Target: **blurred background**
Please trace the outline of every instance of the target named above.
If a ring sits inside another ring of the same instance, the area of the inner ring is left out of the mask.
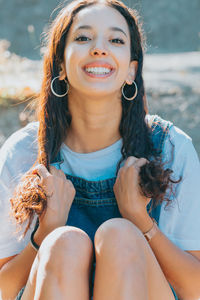
[[[146,53],[144,63],[144,77],[148,103],[150,113],[157,114],[164,118],[172,121],[192,138],[197,151],[200,157],[200,0],[178,0],[174,1],[162,0],[151,1],[147,0],[126,0],[125,4],[138,10],[146,37]],[[28,122],[34,120],[34,116],[29,108],[24,111],[26,105],[23,101],[31,98],[34,94],[39,92],[42,75],[42,58],[43,48],[41,44],[42,33],[47,30],[49,21],[56,16],[57,11],[52,12],[60,2],[55,0],[0,0],[0,147],[10,134]]]

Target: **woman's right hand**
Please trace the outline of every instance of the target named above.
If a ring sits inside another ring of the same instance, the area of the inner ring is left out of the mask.
[[[39,184],[44,190],[47,196],[47,207],[40,217],[39,216],[40,227],[49,228],[53,229],[66,224],[68,217],[69,212],[76,193],[75,189],[71,181],[67,179],[63,171],[62,170],[58,170],[54,167],[50,165],[50,173],[43,164],[41,164],[32,170],[32,174],[38,174],[40,178]]]

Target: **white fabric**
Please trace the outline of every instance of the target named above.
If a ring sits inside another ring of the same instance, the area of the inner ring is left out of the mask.
[[[199,191],[200,181],[200,166],[199,159],[193,145],[190,137],[177,127],[173,126],[170,130],[169,138],[165,141],[164,154],[165,161],[170,161],[171,157],[173,157],[173,162],[168,164],[169,166],[174,172],[173,176],[176,180],[182,177],[181,182],[176,187],[175,198],[171,204],[166,209],[164,204],[162,206],[160,214],[159,226],[162,232],[173,242],[183,250],[200,250],[200,195]]]
[[[186,134],[173,125],[170,130],[169,135],[165,142],[164,151],[164,159],[174,171],[174,178],[178,179],[182,175],[182,181],[177,185],[175,198],[171,204],[165,209],[165,203],[162,204],[159,225],[160,229],[165,233],[168,238],[183,250],[200,250],[200,198],[199,194],[200,174],[200,166],[198,157],[191,140]],[[37,138],[38,122],[33,122],[13,134],[5,143],[0,150],[0,254],[0,258],[7,257],[21,252],[26,246],[30,239],[30,235],[35,223],[33,223],[31,228],[23,240],[17,240],[20,234],[13,234],[16,230],[15,224],[9,218],[10,204],[9,199],[13,192],[16,185],[19,181],[21,176],[31,168],[35,161],[37,156]],[[120,150],[122,143],[122,138],[112,145],[104,149],[92,153],[80,154],[74,152],[64,144],[61,147],[61,154],[65,161],[61,165],[61,169],[68,174],[81,177],[87,180],[102,180],[115,176],[116,166],[121,156]],[[173,162],[170,164],[171,155],[173,155]]]
[[[27,234],[23,240],[18,240],[24,230],[26,224],[22,227],[22,231],[17,234],[15,233],[17,228],[15,224],[14,219],[9,216],[10,208],[10,202],[9,200],[13,192],[15,187],[19,181],[22,175],[32,166],[36,159],[37,155],[37,133],[38,123],[32,123],[24,128],[18,131],[9,137],[0,150],[0,258],[8,257],[19,253],[25,248],[30,239],[30,235],[33,229],[35,222],[36,218],[32,224],[32,225]]]

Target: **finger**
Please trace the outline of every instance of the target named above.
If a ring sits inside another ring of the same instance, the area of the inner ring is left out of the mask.
[[[58,173],[61,178],[66,179],[66,175],[65,174],[62,170],[58,170]]]
[[[125,169],[126,168],[134,164],[134,163],[139,159],[133,156],[129,156],[131,157],[128,157],[124,165]]]
[[[53,175],[57,175],[59,171],[56,167],[52,166],[50,166],[50,173]]]
[[[37,174],[42,178],[47,178],[50,174],[46,168],[43,164],[38,165],[35,169],[34,167],[34,170],[32,172],[33,174]]]
[[[117,175],[115,182],[116,185],[122,184],[121,183],[123,175],[124,170],[125,171],[124,167],[121,167],[118,172]]]
[[[27,176],[25,175],[30,175],[34,174],[34,171],[36,173],[34,168],[32,168],[28,170],[24,175]]]
[[[134,164],[135,168],[139,169],[144,165],[147,163],[149,163],[149,161],[148,160],[144,158],[141,158],[137,160]]]
[[[50,166],[50,172],[51,174],[61,178],[66,179],[66,175],[64,173],[61,169],[57,169],[56,167],[52,166]]]
[[[119,182],[120,174],[120,170],[119,170],[116,178],[115,183],[118,183]]]
[[[117,178],[116,178],[117,180],[120,176],[122,169],[123,168],[125,167],[123,166],[121,167],[120,167],[117,173]]]
[[[56,176],[57,176],[63,179],[64,180],[66,180],[66,176],[64,172],[61,170],[57,170],[57,172]]]
[[[29,175],[36,173],[37,175],[36,169],[40,166],[36,164],[36,167],[35,165],[35,164],[25,173]]]
[[[74,188],[74,186],[71,180],[67,179],[65,180],[68,182],[69,186],[70,186]]]

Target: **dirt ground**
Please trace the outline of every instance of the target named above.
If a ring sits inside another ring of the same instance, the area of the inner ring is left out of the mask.
[[[149,108],[150,113],[158,114],[165,119],[172,121],[177,126],[187,133],[192,139],[199,156],[200,156],[200,52],[186,52],[174,54],[149,54],[145,56],[144,67],[144,79]],[[24,104],[17,105],[13,105],[13,100],[19,100],[39,91],[42,77],[42,61],[35,61],[21,57],[9,52],[9,43],[6,41],[1,41],[0,44],[0,147],[8,136],[22,126],[32,119],[22,112],[25,106]],[[12,100],[10,103],[8,99]]]

